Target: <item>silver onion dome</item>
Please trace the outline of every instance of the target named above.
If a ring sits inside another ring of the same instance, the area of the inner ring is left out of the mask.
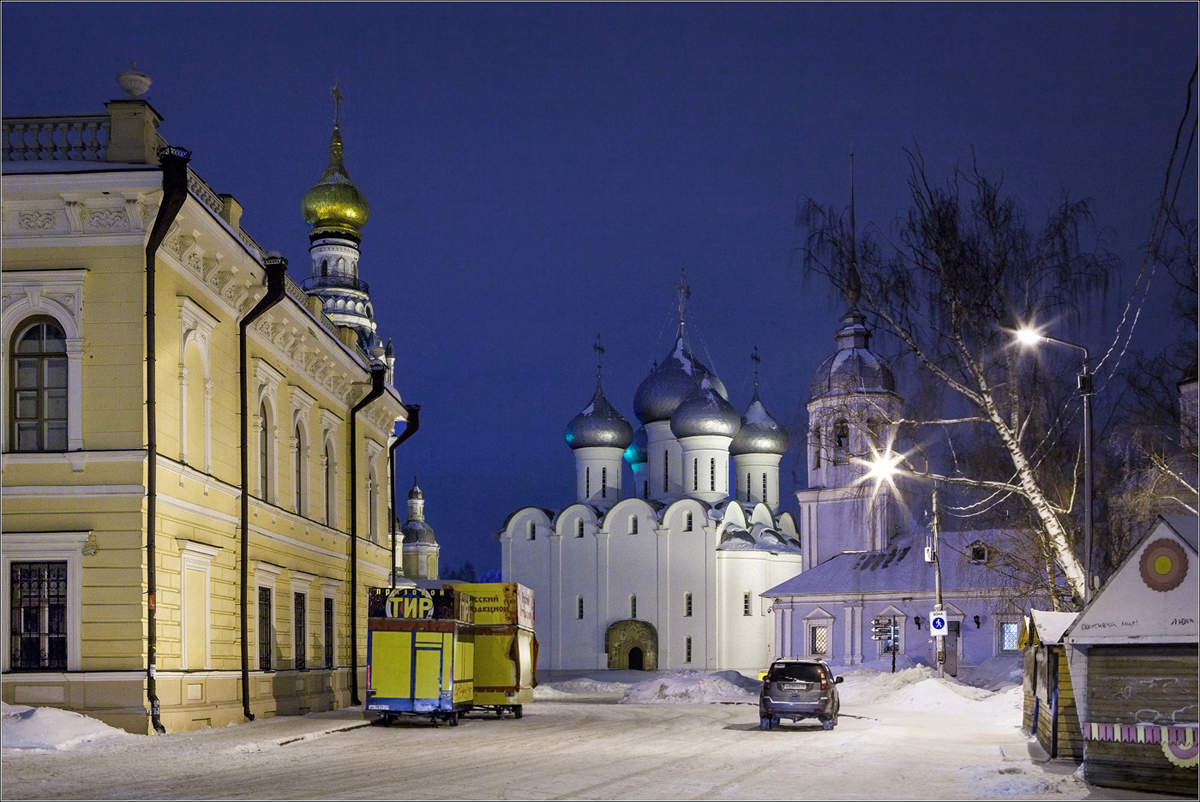
[[[640,426],[635,432],[632,443],[627,447],[624,453],[624,458],[631,466],[642,465],[646,463],[648,458],[648,436],[644,426]]]
[[[834,337],[839,349],[820,364],[814,374],[811,387],[810,400],[830,396],[859,393],[895,393],[895,379],[888,364],[869,349],[870,334],[865,325],[865,318],[855,309],[851,309],[841,319],[842,326]]]
[[[674,436],[678,438],[700,435],[716,435],[734,437],[740,429],[741,418],[734,407],[718,392],[707,376],[700,383],[699,387],[678,406],[670,419],[671,430]]]
[[[723,399],[728,399],[728,393],[720,379],[692,354],[681,326],[672,350],[639,386],[635,394],[634,409],[636,416],[642,423],[669,420],[677,409],[697,388],[706,376],[715,390]]]
[[[565,438],[568,445],[571,449],[599,446],[614,447],[624,449],[633,442],[633,430],[629,422],[620,415],[605,398],[599,382],[589,405],[573,418],[566,427]]]
[[[759,398],[757,392],[741,419],[741,427],[730,446],[730,455],[753,454],[785,454],[789,444],[789,435],[786,429],[772,418]]]
[[[403,538],[404,544],[416,543],[433,544],[437,543],[434,530],[428,523],[422,520],[408,520],[402,528]]]

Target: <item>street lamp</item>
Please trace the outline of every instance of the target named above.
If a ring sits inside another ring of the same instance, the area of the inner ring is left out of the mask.
[[[1084,553],[1083,561],[1084,579],[1084,603],[1090,600],[1092,592],[1092,533],[1093,529],[1092,510],[1093,475],[1092,456],[1092,440],[1093,436],[1092,415],[1093,376],[1090,370],[1089,352],[1085,346],[1045,335],[1031,326],[1024,326],[1016,331],[1016,339],[1022,345],[1032,347],[1044,342],[1065,346],[1079,350],[1083,355],[1082,368],[1077,378],[1077,385],[1083,400],[1083,417],[1084,433],[1083,437],[1084,463]]]
[[[862,479],[875,481],[876,491],[885,481],[893,491],[895,487],[894,478],[903,471],[899,466],[904,457],[886,448],[881,452],[873,452],[871,460],[863,462],[870,467]],[[931,527],[933,538],[932,559],[935,569],[935,614],[944,612],[942,597],[939,548],[940,544],[938,495],[939,483],[937,478],[933,478],[932,501],[932,518]],[[937,639],[937,664],[939,677],[944,676],[945,648],[943,638],[939,635]]]

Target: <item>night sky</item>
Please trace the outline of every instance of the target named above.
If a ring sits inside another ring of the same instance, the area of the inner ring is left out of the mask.
[[[400,500],[416,473],[425,492],[427,519],[439,534],[443,569],[469,559],[481,570],[499,566],[497,532],[509,512],[528,504],[558,509],[573,500],[574,464],[562,432],[595,387],[595,336],[605,343],[604,384],[609,400],[637,427],[631,404],[637,385],[672,344],[680,269],[690,283],[689,326],[695,351],[725,381],[735,406],[743,411],[752,392],[751,349],[761,351],[761,396],[774,417],[792,425],[806,400],[812,371],[829,352],[841,303],[820,280],[803,278],[794,205],[804,197],[843,207],[848,198],[848,151],[855,150],[858,224],[888,234],[907,207],[905,148],[919,147],[935,180],[974,161],[1021,200],[1035,223],[1063,196],[1090,199],[1107,244],[1127,268],[1106,309],[1089,317],[1083,330],[1053,333],[1102,348],[1138,264],[1197,53],[1196,4],[521,4],[5,4],[3,8],[3,114],[95,114],[120,93],[112,77],[133,59],[154,81],[146,97],[163,116],[163,137],[193,151],[192,167],[217,191],[232,193],[245,207],[242,225],[262,246],[284,253],[298,282],[310,269],[300,200],[326,166],[333,111],[329,87],[340,82],[346,167],[372,207],[363,235],[360,277],[370,284],[381,335],[395,339],[397,388],[405,402],[422,404],[422,429],[397,453]],[[1170,322],[1152,314],[1134,344],[1153,351],[1169,333]],[[1183,209],[1197,208],[1193,182],[1180,198]]]

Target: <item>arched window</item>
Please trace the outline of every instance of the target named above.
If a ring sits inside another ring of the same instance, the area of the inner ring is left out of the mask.
[[[577,619],[582,620],[584,616],[584,600],[580,595],[577,599]]]
[[[576,538],[584,538],[584,522],[582,518],[576,520]]]
[[[36,318],[16,332],[11,350],[12,424],[11,436],[15,451],[65,451],[67,447],[67,364],[65,335],[60,326],[51,318]]]
[[[766,503],[768,496],[768,490],[767,473],[764,472],[762,475],[762,501]]]
[[[630,534],[638,534],[639,529],[638,518],[635,516],[631,516],[629,526],[630,530]]]
[[[259,470],[259,484],[260,498],[268,502],[272,502],[269,483],[270,450],[270,437],[271,423],[269,419],[267,406],[264,402],[260,404],[259,417],[260,422],[258,450]]]
[[[643,499],[648,498],[648,481],[643,479]]]
[[[815,427],[812,431],[810,440],[812,449],[812,469],[821,468],[821,448],[820,429]]]
[[[668,492],[669,470],[669,451],[664,449],[664,454],[663,461],[664,459],[663,480],[663,491],[664,493]]]
[[[629,597],[630,605],[630,618],[637,618],[637,599],[636,595],[632,595]]]
[[[684,525],[684,530],[689,532],[693,530],[693,515],[690,511],[685,514]]]
[[[835,464],[842,464],[846,462],[848,458],[850,443],[849,427],[848,422],[844,419],[838,419],[833,426],[833,460]]]
[[[590,498],[590,466],[585,466],[585,498]]]
[[[745,500],[749,502],[751,495],[751,473],[746,473],[746,479]]]
[[[694,457],[693,462],[693,491],[698,490],[698,459]]]
[[[328,275],[328,263],[326,259],[322,259],[320,266],[320,274],[323,278]]]
[[[532,541],[536,539],[536,525],[534,521],[529,521],[527,525],[527,538]]]
[[[866,425],[867,435],[872,445],[878,447],[880,442],[880,434],[879,421],[873,417],[866,420]]]
[[[298,514],[303,515],[305,511],[305,463],[304,458],[305,446],[301,427],[297,424],[294,431],[295,448],[294,459],[294,476],[295,510]]]
[[[327,442],[325,447],[324,462],[324,524],[333,527],[335,523],[336,500],[335,493],[335,467],[332,443]]]
[[[715,458],[710,458],[710,491],[715,491],[715,480],[716,476],[715,467]]]
[[[602,465],[601,484],[601,491],[602,498],[606,498],[607,492],[607,467]]]

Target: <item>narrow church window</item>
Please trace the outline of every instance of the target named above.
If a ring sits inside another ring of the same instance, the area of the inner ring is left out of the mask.
[[[747,473],[746,478],[746,485],[745,500],[749,502],[751,495],[751,474]]]
[[[590,498],[590,465],[585,468],[585,498]]]
[[[685,593],[685,608],[684,617],[692,617],[693,613],[693,598],[692,593]]]
[[[648,498],[648,481],[644,479],[643,484],[643,499]]]
[[[584,523],[581,517],[576,523],[576,538],[584,538]]]
[[[691,663],[692,659],[692,637],[686,637],[685,642],[685,662]]]
[[[715,458],[710,458],[710,491],[715,491],[715,479],[716,475],[715,468]]]
[[[694,457],[693,462],[693,491],[698,490],[698,459]]]
[[[812,432],[812,467],[815,469],[821,467],[821,453],[820,430],[815,428]]]
[[[762,475],[762,501],[765,503],[767,500],[767,474],[764,472]]]
[[[630,595],[630,618],[637,618],[637,599],[636,595]]]
[[[663,485],[663,491],[664,493],[668,492],[669,472],[669,452],[664,449],[664,462]]]
[[[834,424],[833,432],[834,460],[835,464],[846,463],[849,450],[849,427],[848,422],[844,419],[839,419]]]
[[[29,325],[15,337],[11,367],[13,389],[12,436],[16,451],[64,451],[67,447],[67,359],[65,333],[52,319],[44,318]]]
[[[529,540],[536,540],[536,524],[532,521],[530,521],[527,526],[527,536]]]
[[[601,486],[601,491],[602,498],[606,498],[607,490],[607,467],[602,465]]]
[[[751,616],[751,593],[747,591],[743,593],[743,616]]]
[[[584,601],[581,595],[577,599],[577,619],[582,620],[584,616]]]
[[[684,526],[684,530],[689,532],[693,530],[693,514],[689,512],[685,514]]]
[[[631,516],[629,530],[630,528],[630,534],[638,534],[638,518],[635,516]]]
[[[301,428],[298,423],[295,429],[296,450],[295,455],[295,473],[294,477],[295,489],[295,511],[303,516],[305,510],[304,505],[304,466],[303,462],[304,446]]]

